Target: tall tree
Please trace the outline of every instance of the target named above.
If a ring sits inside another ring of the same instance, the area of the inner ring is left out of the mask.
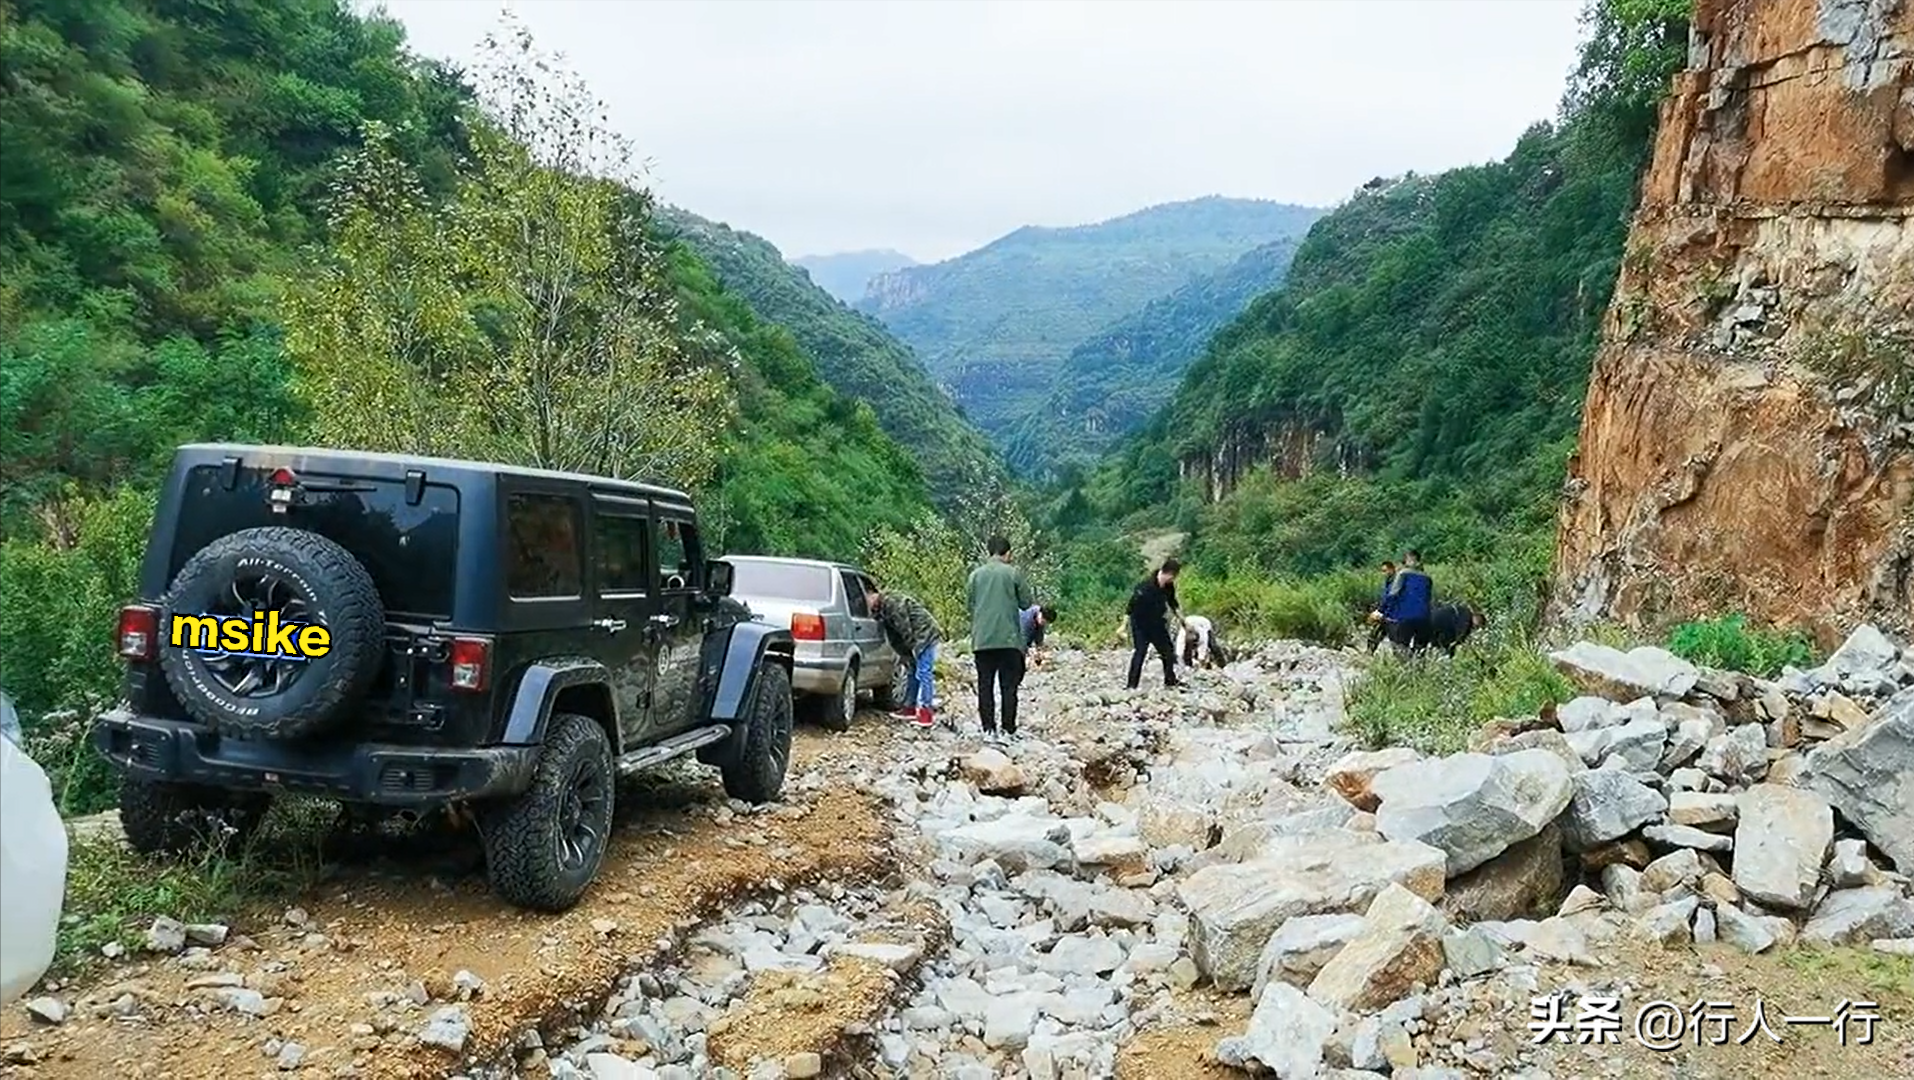
[[[435,202],[395,146],[391,131],[372,126],[363,149],[346,160],[334,193],[331,248],[287,299],[288,342],[306,399],[329,404],[314,412],[317,435],[339,445],[499,459],[506,462],[700,486],[712,477],[732,399],[727,371],[736,359],[728,344],[679,312],[665,254],[648,233],[652,203],[638,182],[629,146],[609,128],[603,107],[579,78],[537,49],[525,28],[508,22],[505,33],[486,38],[474,74],[481,107],[467,131],[472,151],[448,202]]]

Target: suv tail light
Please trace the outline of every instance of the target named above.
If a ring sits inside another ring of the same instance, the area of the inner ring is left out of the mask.
[[[118,656],[128,660],[142,662],[151,661],[155,655],[157,643],[157,611],[150,607],[130,605],[120,609],[116,638]]]
[[[791,632],[794,639],[809,641],[825,641],[825,623],[821,615],[815,613],[799,612],[791,616]]]
[[[481,638],[454,638],[451,644],[449,657],[450,667],[450,687],[455,690],[475,692],[485,690],[489,678],[490,640]]]

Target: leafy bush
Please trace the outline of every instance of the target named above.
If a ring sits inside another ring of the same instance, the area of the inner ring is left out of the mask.
[[[1518,628],[1492,625],[1474,635],[1452,660],[1435,654],[1410,659],[1391,652],[1370,658],[1346,692],[1347,724],[1369,746],[1407,745],[1431,753],[1452,753],[1465,748],[1473,732],[1489,720],[1535,715],[1545,703],[1566,701],[1575,694],[1571,684],[1550,664],[1532,637]]]
[[[1742,614],[1730,614],[1718,618],[1689,622],[1674,627],[1667,637],[1667,647],[1674,653],[1697,664],[1759,676],[1776,676],[1786,666],[1809,667],[1816,661],[1812,641],[1805,634],[1753,627]]]

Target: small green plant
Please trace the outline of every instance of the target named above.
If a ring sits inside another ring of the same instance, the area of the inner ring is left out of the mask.
[[[1756,628],[1741,614],[1731,614],[1717,618],[1688,622],[1671,629],[1666,646],[1679,656],[1701,665],[1766,677],[1780,674],[1784,666],[1807,667],[1814,663],[1815,655],[1812,643],[1803,633]]]
[[[320,846],[332,809],[322,803],[290,799],[275,808],[243,847],[229,852],[208,847],[176,857],[145,857],[130,851],[118,837],[76,834],[69,848],[64,914],[58,934],[53,972],[66,976],[84,970],[100,960],[102,947],[112,941],[135,950],[145,927],[161,915],[187,922],[225,922],[241,918],[271,901],[290,898],[314,886],[325,875]]]
[[[1433,655],[1407,659],[1393,653],[1372,657],[1345,694],[1349,728],[1372,748],[1403,744],[1430,753],[1451,753],[1463,750],[1476,730],[1489,720],[1536,715],[1546,703],[1567,701],[1575,691],[1521,628],[1492,625],[1477,634],[1451,659]]]

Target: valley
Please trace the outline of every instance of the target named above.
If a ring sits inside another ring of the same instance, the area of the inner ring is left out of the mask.
[[[0,13],[0,679],[71,836],[67,897],[53,968],[0,1016],[0,1077],[631,1080],[1184,1080],[1554,1080],[1584,1076],[1783,1080],[1914,1075],[1914,126],[1914,7],[1905,0],[1588,0],[1560,102],[1472,165],[1377,175],[1332,198],[1175,197],[1098,222],[990,225],[995,240],[934,263],[909,235],[782,251],[799,200],[731,198],[732,221],[651,177],[620,123],[692,114],[691,95],[612,107],[583,74],[509,13],[470,58],[426,56],[398,18],[332,0],[184,4],[31,0]],[[922,601],[941,627],[936,730],[915,730],[869,707],[843,732],[797,727],[781,799],[760,807],[726,799],[711,769],[684,761],[629,781],[599,883],[563,914],[511,910],[486,892],[483,849],[459,816],[373,834],[330,830],[332,806],[287,797],[249,846],[148,859],[121,842],[118,782],[85,733],[125,691],[113,652],[119,606],[138,594],[154,502],[174,446],[212,440],[446,454],[661,482],[695,498],[710,551],[841,560]],[[1058,620],[1024,690],[1025,737],[989,747],[979,734],[964,578],[999,534]],[[1130,589],[1174,555],[1183,611],[1213,620],[1232,657],[1182,691],[1122,689]],[[1485,616],[1453,657],[1364,648],[1385,560],[1424,557],[1436,596]],[[1779,1035],[1647,1049],[1632,1022],[1650,1002],[1727,1003],[1739,1035],[1760,999]],[[807,177],[787,142],[710,122],[712,146],[764,154],[752,176],[901,197],[887,176]],[[714,102],[793,132],[860,126],[856,109],[800,116],[816,71],[774,93]],[[1843,1006],[1879,1017],[1869,1042],[1805,1021]],[[919,82],[877,49],[869,85],[905,95]],[[1291,148],[1274,140],[1262,194],[1290,190]]]

